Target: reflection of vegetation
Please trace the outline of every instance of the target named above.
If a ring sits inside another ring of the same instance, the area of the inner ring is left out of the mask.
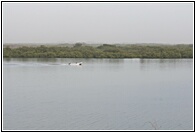
[[[78,43],[71,47],[51,46],[47,46],[43,45],[36,47],[29,47],[25,46],[16,48],[12,48],[8,47],[3,48],[3,57],[10,58],[16,58],[20,57],[29,58],[193,58],[193,45],[147,45],[149,46],[143,45],[134,45],[120,46],[105,44],[101,45],[97,47],[87,46],[83,46],[82,44]]]

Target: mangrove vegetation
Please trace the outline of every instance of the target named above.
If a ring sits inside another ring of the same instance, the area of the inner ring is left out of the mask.
[[[186,45],[178,44],[180,45],[135,45],[117,45],[105,44],[97,46],[93,46],[83,45],[79,43],[77,43],[71,47],[69,46],[59,46],[55,45],[49,46],[45,45],[35,46],[31,46],[25,45],[27,46],[16,47],[4,46],[3,51],[3,57],[6,58],[193,58],[193,46],[192,44]]]

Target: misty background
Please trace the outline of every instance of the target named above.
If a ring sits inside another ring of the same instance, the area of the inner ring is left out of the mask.
[[[176,44],[180,43],[191,44],[193,43],[193,3],[183,2],[156,3],[148,2],[144,3],[138,2],[98,2],[55,2],[57,3],[51,2],[50,3],[44,2],[3,2],[2,5],[3,39],[3,43],[73,43],[77,42],[96,43],[163,43]]]

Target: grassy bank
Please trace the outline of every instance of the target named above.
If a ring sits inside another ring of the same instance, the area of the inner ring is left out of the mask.
[[[18,47],[10,47],[9,45],[4,47],[3,50],[3,57],[6,58],[193,58],[193,46],[192,44],[186,45],[125,45],[119,46],[121,45],[113,45],[105,44],[97,46],[88,46],[77,43],[71,47],[69,46],[58,46],[52,45],[28,46],[29,45]]]

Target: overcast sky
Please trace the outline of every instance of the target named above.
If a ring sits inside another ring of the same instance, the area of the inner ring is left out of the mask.
[[[26,3],[21,3],[17,2],[13,3],[3,2],[3,43],[73,43],[77,42],[96,43],[169,43],[173,44],[180,43],[193,43],[193,3],[148,3],[133,3],[135,2],[117,3],[111,2],[97,3],[93,2],[89,3],[70,3],[66,2],[58,3],[47,3],[43,2],[33,3],[28,2]]]

